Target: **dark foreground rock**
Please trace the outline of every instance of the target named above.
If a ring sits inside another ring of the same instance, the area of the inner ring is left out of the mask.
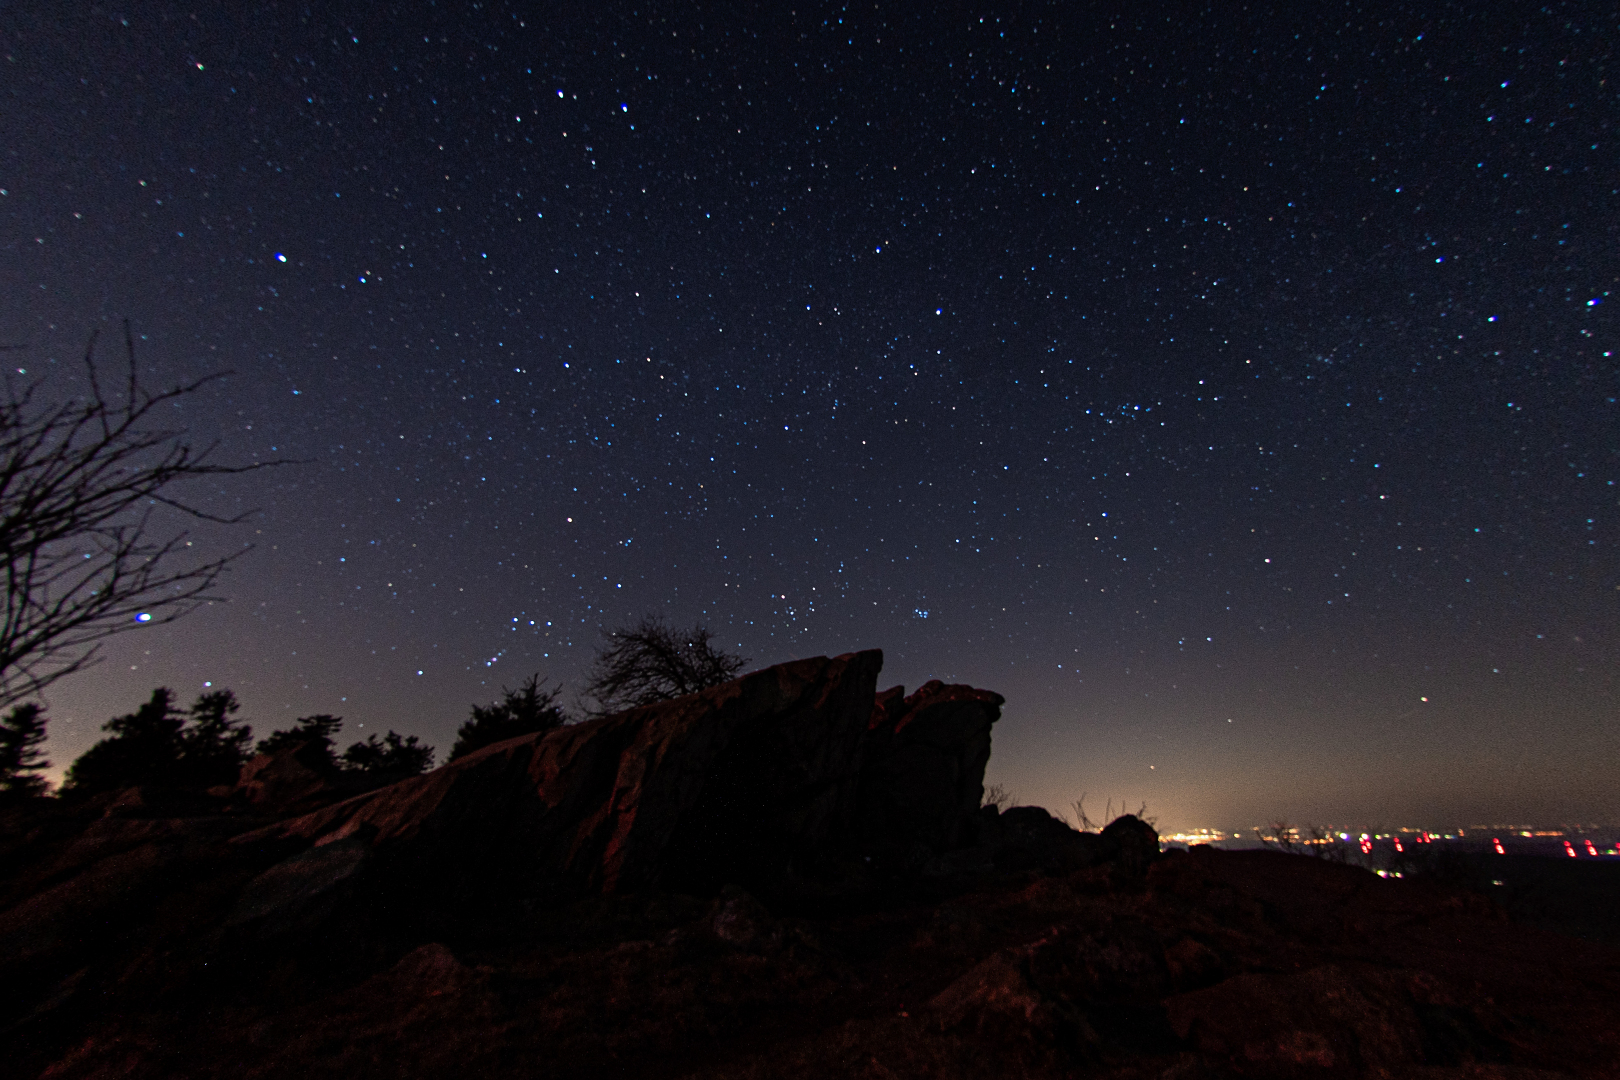
[[[1038,808],[976,809],[999,696],[958,686],[874,695],[880,656],[861,653],[785,664],[691,698],[494,746],[414,781],[307,809],[325,796],[292,766],[261,763],[238,789],[210,799],[142,791],[8,812],[0,827],[0,1075],[66,1077],[1157,1077],[1406,1077],[1436,1080],[1620,1076],[1620,953],[1511,923],[1487,899],[1293,855],[1198,850],[1161,855],[1151,827],[1127,816],[1099,834],[1079,834]]]
[[[983,797],[983,776],[990,754],[991,728],[1005,699],[993,692],[931,681],[908,697],[898,685],[878,695],[872,711],[858,793],[859,819],[866,854],[905,858],[958,848],[970,834]]]
[[[882,654],[874,651],[783,664],[675,701],[492,745],[418,778],[238,836],[231,843],[240,850],[284,855],[282,860],[251,883],[234,919],[273,918],[339,889],[352,894],[345,904],[382,910],[426,928],[540,910],[585,896],[655,888],[706,894],[733,880],[768,890],[798,861],[818,855],[834,838],[864,831],[855,823],[856,798],[868,742],[866,729]]]

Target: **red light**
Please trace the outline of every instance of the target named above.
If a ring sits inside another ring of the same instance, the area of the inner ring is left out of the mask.
[[[1567,855],[1572,858],[1577,857],[1577,854],[1570,841],[1566,840],[1564,842]]]
[[[1404,853],[1404,848],[1400,840],[1397,836],[1394,840],[1394,847],[1397,852]]]
[[[1493,843],[1494,849],[1497,854],[1505,854],[1505,850],[1499,838],[1493,838]]]
[[[1588,855],[1595,857],[1599,854],[1592,842],[1589,839],[1584,841]]]

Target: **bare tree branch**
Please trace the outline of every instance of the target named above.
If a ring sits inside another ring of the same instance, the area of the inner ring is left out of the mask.
[[[724,652],[711,644],[712,633],[700,625],[687,630],[669,627],[659,616],[648,616],[632,628],[622,628],[607,634],[610,643],[599,652],[588,673],[584,693],[599,704],[590,714],[601,715],[680,696],[730,681],[746,662],[745,658]]]
[[[20,385],[8,375],[0,409],[0,555],[4,560],[6,590],[0,614],[0,709],[36,694],[55,681],[95,663],[102,640],[128,629],[170,622],[217,597],[210,592],[223,571],[241,552],[199,564],[183,562],[189,533],[158,537],[152,511],[161,506],[202,521],[228,524],[243,521],[248,513],[224,518],[170,492],[179,481],[249,472],[286,461],[230,466],[209,461],[217,443],[197,450],[180,432],[152,425],[160,407],[191,395],[223,373],[154,393],[141,387],[128,322],[124,326],[128,371],[124,401],[107,397],[98,378],[93,334],[85,355],[91,390],[90,400],[39,405],[40,381]]]

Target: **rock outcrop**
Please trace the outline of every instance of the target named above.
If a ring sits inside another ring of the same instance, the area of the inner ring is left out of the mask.
[[[936,680],[929,682],[907,697],[898,685],[877,696],[872,712],[860,778],[857,846],[882,856],[918,859],[957,847],[968,840],[983,797],[983,776],[990,754],[991,727],[999,718],[1004,698],[997,693],[959,685],[946,685]]]
[[[1511,926],[1489,900],[1299,856],[1203,849],[1160,856],[1152,826],[1126,815],[1098,833],[1079,833],[1038,807],[978,807],[999,695],[938,684],[874,694],[881,656],[871,651],[785,664],[676,701],[493,745],[419,778],[350,797],[293,754],[256,761],[236,788],[212,798],[139,790],[0,813],[0,1021],[7,1075],[52,1077],[407,1076],[907,1077],[1365,1077],[1471,1080],[1566,1076],[1620,1080],[1620,953]]]
[[[260,918],[336,887],[410,899],[426,915],[479,912],[491,903],[547,906],[581,896],[656,887],[709,894],[727,881],[770,882],[792,861],[850,830],[855,816],[867,725],[882,653],[873,651],[780,664],[699,694],[493,745],[425,775],[237,837],[235,846],[289,854],[249,887]],[[319,857],[313,851],[342,844],[342,859]],[[294,883],[308,879],[307,897]]]
[[[324,802],[330,802],[338,779],[326,748],[313,740],[284,747],[271,753],[259,754],[245,764],[234,788],[216,789],[217,794],[227,797],[234,796],[263,811],[275,813],[293,813],[313,809]]]
[[[711,894],[727,881],[770,892],[789,876],[840,851],[913,867],[969,840],[978,816],[991,733],[1004,699],[992,692],[931,682],[906,698],[899,687],[874,695],[882,653],[872,651],[782,664],[685,698],[492,745],[425,775],[242,835],[233,844],[285,857],[251,884],[233,919],[242,924],[305,926],[304,907],[359,902],[434,926],[447,917],[485,919],[491,905],[533,910],[584,896],[652,888]],[[256,777],[296,772],[296,761],[257,764]],[[332,844],[342,853],[318,854]]]

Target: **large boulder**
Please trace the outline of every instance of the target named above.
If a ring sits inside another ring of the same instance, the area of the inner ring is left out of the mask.
[[[1160,855],[1160,842],[1156,829],[1133,814],[1124,814],[1110,822],[1100,833],[1101,857],[1117,861],[1122,866],[1133,871],[1143,871]]]
[[[250,887],[236,919],[273,925],[335,889],[382,912],[414,919],[452,912],[474,917],[494,898],[531,907],[585,895],[651,887],[710,893],[729,881],[753,884],[778,876],[795,857],[849,831],[857,810],[857,789],[881,652],[875,650],[778,665],[703,692],[588,722],[497,743],[425,775],[238,837],[235,844],[284,853],[287,860]],[[336,861],[304,855],[304,851],[342,843],[344,855]]]
[[[1132,815],[1123,815],[1099,832],[1079,831],[1039,806],[1015,806],[1001,812],[995,805],[982,806],[962,839],[966,845],[950,849],[927,864],[926,871],[935,874],[983,873],[995,870],[1014,872],[1036,871],[1051,874],[1062,874],[1107,862],[1139,875],[1159,856],[1159,839],[1152,826]]]
[[[1059,873],[1087,867],[1104,859],[1107,845],[1096,833],[1079,831],[1038,806],[1014,806],[999,814],[994,806],[987,806],[980,811],[977,850],[987,852],[993,864],[1001,869],[1019,871],[1037,869]]]
[[[1208,1058],[1248,1074],[1293,1076],[1305,1071],[1390,1075],[1394,1070],[1426,1063],[1425,1032],[1412,998],[1410,972],[1359,970],[1328,964],[1297,972],[1247,972],[1208,988],[1167,998],[1163,1005],[1175,1033]]]
[[[948,685],[936,680],[925,684],[908,697],[897,686],[877,696],[869,722],[868,741],[859,787],[858,832],[853,842],[874,853],[913,859],[945,851],[972,841],[983,796],[983,776],[990,754],[991,729],[1005,700],[1000,694],[963,685]]]

